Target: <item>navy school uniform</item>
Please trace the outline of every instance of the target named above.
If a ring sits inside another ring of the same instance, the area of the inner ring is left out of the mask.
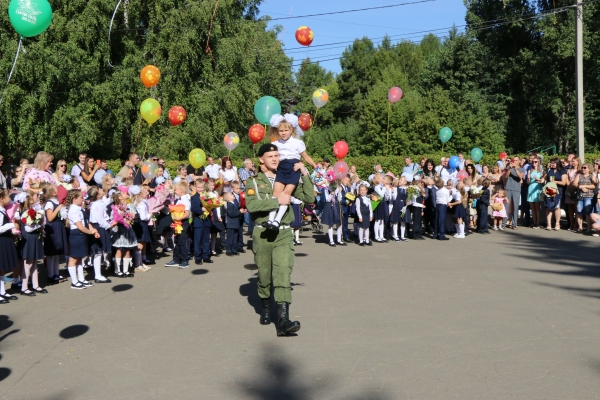
[[[359,228],[365,229],[370,227],[370,209],[368,204],[366,204],[366,201],[370,201],[369,199],[365,200],[359,196],[356,200],[356,205],[357,209],[360,209],[361,216],[363,221],[359,222],[358,216],[356,222]]]
[[[426,187],[426,196],[424,213],[424,217],[425,229],[429,232],[433,232],[435,228],[435,218],[436,205],[434,193],[435,193],[433,187]]]
[[[11,228],[6,227],[4,232],[0,233],[0,271],[8,272],[19,266],[19,261],[13,235],[12,236]],[[4,208],[0,207],[0,228],[12,223],[8,217]]]
[[[88,248],[88,236],[79,230],[75,224],[71,223],[70,225],[69,242],[69,256],[72,258],[84,258],[89,255]],[[81,221],[83,225],[87,227],[89,224],[89,220],[87,214],[82,207],[81,209],[73,212],[81,212]],[[71,205],[72,208],[77,206]]]
[[[191,197],[191,211],[193,218],[193,227],[194,257],[196,261],[207,261],[211,259],[210,242],[210,235],[212,224],[211,216],[210,215],[205,219],[200,218],[203,214],[200,196],[198,193]]]
[[[187,244],[187,238],[189,226],[189,217],[181,221],[182,225],[182,230],[181,234],[175,236],[175,248],[173,254],[173,260],[178,263],[188,262],[189,258],[189,250]],[[174,204],[178,204],[182,202],[181,198],[175,200]]]
[[[322,224],[332,226],[341,224],[341,209],[340,204],[337,200],[335,193],[327,193],[326,196],[331,200],[325,202],[321,219]]]
[[[244,245],[243,242],[243,233],[244,217],[244,213],[243,215],[240,211],[240,225],[238,229],[237,240],[237,249],[238,251],[242,250]],[[233,193],[234,197],[234,203],[238,209],[239,210],[241,210],[241,205],[239,197],[239,194],[237,194]]]
[[[94,212],[96,208],[100,208],[102,212],[102,223],[95,220],[95,216],[91,215],[90,217],[91,225],[98,231],[100,238],[91,237],[90,242],[90,254],[94,255],[106,253],[110,254],[112,250],[111,232],[107,225],[109,222],[108,212],[107,208],[102,200],[98,200],[91,205],[90,215]],[[97,218],[101,218],[99,214]],[[103,224],[105,228],[102,227]]]
[[[348,226],[350,213],[351,211],[351,207],[354,203],[350,201],[345,197],[347,193],[351,193],[351,189],[343,185],[341,187],[341,201],[340,199],[342,218],[342,227],[343,235],[344,239],[349,239],[349,231]]]
[[[422,214],[425,208],[412,205],[408,207],[411,211],[412,222],[412,226],[413,238],[417,237],[421,237],[423,235],[422,222]],[[417,197],[415,203],[424,204],[425,198],[421,195]]]
[[[226,206],[227,217],[226,224],[227,233],[226,244],[226,252],[229,254],[237,252],[237,244],[238,240],[237,236],[240,225],[240,218],[241,214],[238,208],[234,202],[228,202]]]
[[[406,202],[407,194],[406,189],[402,188],[398,188],[396,196],[392,203],[393,207],[390,216],[390,222],[393,223],[401,223],[399,222],[412,223],[411,212],[407,206],[406,211],[402,217],[402,209],[406,206]]]
[[[488,208],[490,204],[490,192],[489,188],[483,189],[483,191],[481,196],[477,199],[476,207],[477,213],[477,231],[482,233],[488,232]]]
[[[45,233],[44,242],[44,252],[46,256],[59,256],[65,254],[68,243],[66,231],[64,223],[59,213],[52,222],[47,222],[44,228]],[[54,211],[59,206],[58,202],[54,202],[53,200],[49,200],[44,208],[44,212],[50,210]]]
[[[454,218],[462,218],[464,223],[465,219],[468,219],[468,216],[465,208],[462,203],[459,204],[454,206]]]
[[[20,242],[23,242],[21,246],[21,256],[23,260],[42,260],[45,256],[44,251],[44,247],[42,237],[42,232],[44,228],[42,226],[33,232],[27,232],[26,229],[25,224],[22,224],[21,231],[21,238]]]

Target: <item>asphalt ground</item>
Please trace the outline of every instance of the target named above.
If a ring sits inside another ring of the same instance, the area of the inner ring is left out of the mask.
[[[277,337],[275,327],[259,325],[260,304],[256,291],[256,273],[251,252],[236,257],[215,257],[215,263],[183,269],[162,267],[170,258],[160,258],[151,271],[84,290],[71,290],[68,282],[48,287],[49,293],[0,305],[0,399],[456,399],[594,399],[600,397],[600,280],[598,239],[565,231],[557,232],[522,228],[442,242],[430,240],[330,248],[324,236],[304,231],[304,245],[296,248],[291,316],[303,325],[296,337]]]

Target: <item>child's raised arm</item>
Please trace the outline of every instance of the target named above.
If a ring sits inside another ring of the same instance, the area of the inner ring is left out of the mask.
[[[304,152],[300,153],[304,161],[305,161],[314,168],[316,169],[317,167],[316,163],[313,160],[308,154],[305,150]]]

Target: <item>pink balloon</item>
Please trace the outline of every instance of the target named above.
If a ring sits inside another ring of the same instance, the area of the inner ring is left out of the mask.
[[[463,180],[469,176],[467,172],[464,170],[460,170],[457,175],[457,179],[462,180]]]
[[[402,98],[403,94],[402,90],[398,87],[392,87],[388,92],[388,99],[391,103],[395,103],[399,101]]]
[[[342,159],[348,154],[348,144],[344,141],[339,141],[334,144],[333,148],[333,152],[336,157],[337,158],[341,160]]]
[[[347,176],[349,168],[346,162],[342,161],[339,161],[334,164],[334,172],[337,179],[342,179],[346,176]]]

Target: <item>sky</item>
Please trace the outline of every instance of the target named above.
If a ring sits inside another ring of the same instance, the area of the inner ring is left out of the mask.
[[[319,61],[324,68],[336,73],[341,72],[339,59],[347,46],[351,45],[353,40],[367,36],[378,44],[385,35],[390,36],[394,44],[404,39],[418,42],[429,31],[442,28],[448,28],[432,32],[439,36],[445,36],[452,25],[463,26],[466,9],[462,0],[436,0],[434,1],[388,8],[331,15],[279,20],[270,22],[270,27],[281,25],[284,30],[279,34],[279,38],[287,55],[294,58],[295,67],[308,56],[313,61]],[[260,7],[260,16],[268,15],[273,18],[283,18],[384,6],[405,3],[420,0],[371,0],[367,1],[349,0],[265,0]],[[295,40],[295,32],[297,28],[304,25],[308,26],[314,31],[314,41],[310,47],[302,47]]]

